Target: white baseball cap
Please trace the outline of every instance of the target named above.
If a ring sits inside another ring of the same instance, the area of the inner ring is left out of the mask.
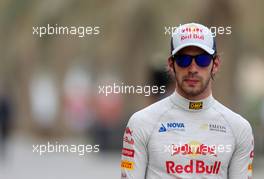
[[[185,47],[190,46],[195,46],[200,48],[204,50],[208,53],[212,55],[216,53],[216,46],[214,37],[212,33],[209,28],[208,28],[203,25],[196,23],[190,23],[182,25],[181,25],[175,29],[176,30],[172,33],[171,44],[171,55],[174,55],[179,51]]]

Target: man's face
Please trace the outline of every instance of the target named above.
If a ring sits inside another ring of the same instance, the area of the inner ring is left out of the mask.
[[[174,63],[176,74],[176,85],[178,92],[182,93],[184,96],[189,97],[193,97],[200,96],[206,93],[205,97],[206,96],[211,92],[211,72],[213,64],[213,59],[211,62],[209,66],[207,67],[199,67],[196,63],[194,59],[193,59],[191,64],[187,67],[185,68],[179,67],[175,61]],[[192,47],[187,47],[178,52],[180,53],[178,54],[184,54],[194,56],[205,53],[205,51],[197,47],[191,46]]]

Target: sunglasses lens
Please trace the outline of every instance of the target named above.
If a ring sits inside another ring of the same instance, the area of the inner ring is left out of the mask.
[[[210,65],[212,58],[212,56],[208,54],[203,54],[196,56],[196,62],[198,66],[202,67],[206,67]]]
[[[187,67],[191,64],[192,60],[192,57],[187,55],[179,55],[175,56],[175,58],[177,65],[183,68]]]

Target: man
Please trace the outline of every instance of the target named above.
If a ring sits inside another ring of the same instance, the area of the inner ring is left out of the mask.
[[[176,179],[194,178],[245,179],[251,178],[253,154],[253,139],[252,130],[250,124],[242,117],[221,104],[212,97],[212,81],[220,66],[220,60],[217,54],[214,37],[208,28],[200,24],[190,23],[181,26],[176,29],[172,36],[171,45],[171,55],[168,60],[168,65],[171,71],[175,73],[176,86],[175,92],[170,96],[136,113],[130,118],[124,136],[121,165],[122,173],[122,178],[135,179]]]

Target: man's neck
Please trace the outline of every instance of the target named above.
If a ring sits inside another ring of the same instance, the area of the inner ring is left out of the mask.
[[[203,92],[199,94],[194,96],[192,95],[187,94],[183,91],[178,88],[175,89],[178,94],[179,94],[183,97],[189,100],[198,101],[196,100],[201,100],[206,98],[212,94],[212,92],[211,88],[208,87],[208,88],[203,91]]]

